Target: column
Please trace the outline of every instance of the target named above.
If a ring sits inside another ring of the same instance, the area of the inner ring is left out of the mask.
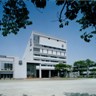
[[[49,70],[49,78],[51,78],[51,70]]]
[[[42,78],[42,75],[41,64],[39,66],[39,78]]]

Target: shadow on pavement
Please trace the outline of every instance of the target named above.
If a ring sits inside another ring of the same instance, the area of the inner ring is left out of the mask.
[[[64,95],[67,96],[96,96],[96,94],[92,94],[84,93],[69,93],[65,92]]]

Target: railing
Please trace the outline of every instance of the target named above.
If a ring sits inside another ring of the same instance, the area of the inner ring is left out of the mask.
[[[49,46],[41,45],[35,44],[34,47],[36,48],[40,48],[53,50],[58,51],[58,50],[63,52],[67,50],[66,49],[53,47]]]
[[[55,55],[53,54],[43,53],[36,51],[34,51],[33,54],[35,55],[36,54],[40,56],[44,55],[43,56],[45,55],[45,56],[49,57],[53,57],[52,56],[56,58],[61,58],[66,59],[66,56]]]

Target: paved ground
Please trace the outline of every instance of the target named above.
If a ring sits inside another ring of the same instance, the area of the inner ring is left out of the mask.
[[[30,96],[67,96],[63,94],[67,93],[65,92],[70,93],[83,93],[96,94],[96,79],[87,79],[71,80],[58,80],[50,79],[52,80],[48,79],[34,79],[30,80],[0,80],[0,94],[3,94],[5,96],[27,96],[25,95]]]

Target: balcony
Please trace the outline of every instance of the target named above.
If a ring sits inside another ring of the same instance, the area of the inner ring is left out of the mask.
[[[59,58],[46,57],[39,56],[35,56],[32,58],[36,59],[40,60],[39,59],[42,61],[43,60],[48,62],[49,61],[53,61],[53,62],[57,61],[55,62],[63,61],[67,61],[65,59]]]
[[[36,44],[35,43],[34,48],[46,49],[49,50],[59,51],[63,52],[67,50],[65,49],[59,48],[48,46]]]
[[[58,58],[62,59],[66,59],[66,56],[57,55],[44,53],[41,53],[37,51],[35,51],[32,53],[36,56],[37,54],[37,56],[48,57]]]
[[[56,69],[52,66],[41,66],[42,71],[43,70],[53,70]],[[36,70],[37,69],[41,68],[38,66],[36,66]]]

